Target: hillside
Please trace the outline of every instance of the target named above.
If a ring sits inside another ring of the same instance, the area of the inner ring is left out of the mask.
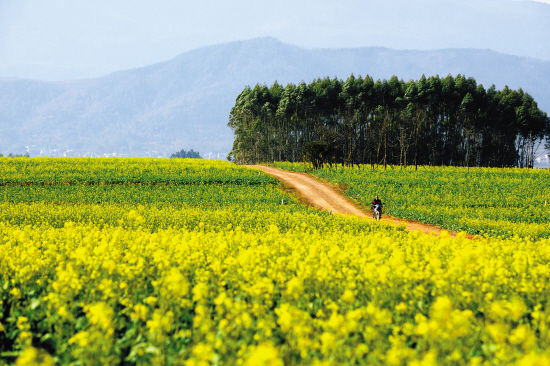
[[[430,51],[396,50],[375,47],[348,49],[305,49],[283,43],[270,37],[206,47],[184,53],[169,61],[141,68],[118,72],[100,78],[63,82],[51,82],[9,79],[0,79],[0,153],[29,151],[31,155],[100,155],[165,156],[184,147],[196,149],[208,157],[210,153],[222,157],[230,149],[233,137],[231,131],[226,126],[228,114],[238,92],[246,85],[259,83],[309,81],[317,77],[331,76],[346,77],[351,73],[364,75],[369,74],[376,78],[387,78],[394,74],[404,79],[417,78],[424,74],[454,74],[461,73],[472,76],[485,85],[494,83],[499,89],[506,84],[513,88],[521,88],[533,95],[543,110],[550,112],[550,88],[546,82],[550,77],[550,61],[506,55],[488,50],[464,49],[450,49]]]

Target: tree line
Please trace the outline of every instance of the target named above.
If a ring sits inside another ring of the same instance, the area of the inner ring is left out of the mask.
[[[198,159],[202,158],[199,152],[192,149],[188,151],[187,151],[184,149],[181,150],[171,154],[170,158],[194,158]]]
[[[5,156],[7,157],[28,157],[26,158],[30,157],[29,153],[27,152],[23,154],[18,154],[10,153],[7,155]],[[0,155],[0,157],[4,157],[4,156],[1,152]]]
[[[317,79],[310,83],[290,84],[284,86],[276,82],[270,86],[260,85],[245,88],[238,96],[230,114],[228,125],[234,130],[235,138],[229,158],[239,163],[253,163],[275,161],[311,161],[314,165],[335,164],[450,165],[460,166],[533,167],[536,151],[546,138],[550,141],[550,120],[545,112],[541,111],[533,97],[521,89],[513,90],[507,87],[497,91],[494,85],[487,89],[473,79],[460,75],[443,77],[422,77],[418,80],[403,81],[394,76],[388,80],[374,80],[370,76],[358,77],[352,75],[346,80],[331,78]]]

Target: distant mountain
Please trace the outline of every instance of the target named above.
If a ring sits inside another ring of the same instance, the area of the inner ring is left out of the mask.
[[[29,151],[31,155],[95,155],[166,156],[183,148],[198,150],[205,156],[223,157],[231,148],[233,137],[231,130],[226,126],[230,110],[238,93],[247,85],[277,81],[281,83],[307,81],[324,76],[345,78],[351,74],[388,78],[394,74],[403,79],[419,78],[422,74],[431,75],[463,74],[474,77],[486,86],[494,83],[498,87],[522,88],[533,96],[543,110],[550,112],[550,62],[475,49],[448,49],[432,51],[397,50],[375,47],[348,49],[306,49],[282,43],[272,38],[261,38],[206,47],[184,53],[169,61],[141,68],[118,72],[100,78],[63,82],[51,82],[9,79],[0,79],[0,153]]]

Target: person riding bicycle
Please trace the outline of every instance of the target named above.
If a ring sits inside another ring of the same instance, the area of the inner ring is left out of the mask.
[[[383,205],[381,199],[380,201],[378,194],[373,200],[371,204],[371,208],[373,211],[373,218],[375,218],[375,212],[374,210],[376,206],[378,206],[379,216],[380,217],[381,217],[382,211],[382,207]]]

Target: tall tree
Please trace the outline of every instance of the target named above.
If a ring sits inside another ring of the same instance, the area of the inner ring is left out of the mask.
[[[245,88],[238,96],[231,111],[228,124],[236,134],[230,158],[238,162],[255,162],[281,160],[298,161],[307,157],[318,165],[324,163],[350,165],[358,163],[383,164],[416,165],[515,166],[533,167],[538,147],[543,144],[545,138],[550,139],[548,115],[540,110],[533,98],[522,90],[512,90],[507,87],[499,91],[493,86],[487,89],[462,75],[441,77],[435,75],[405,82],[394,76],[388,80],[374,80],[368,75],[364,77],[352,75],[345,80],[323,78],[307,83],[282,85],[275,83],[270,86],[260,85]]]

